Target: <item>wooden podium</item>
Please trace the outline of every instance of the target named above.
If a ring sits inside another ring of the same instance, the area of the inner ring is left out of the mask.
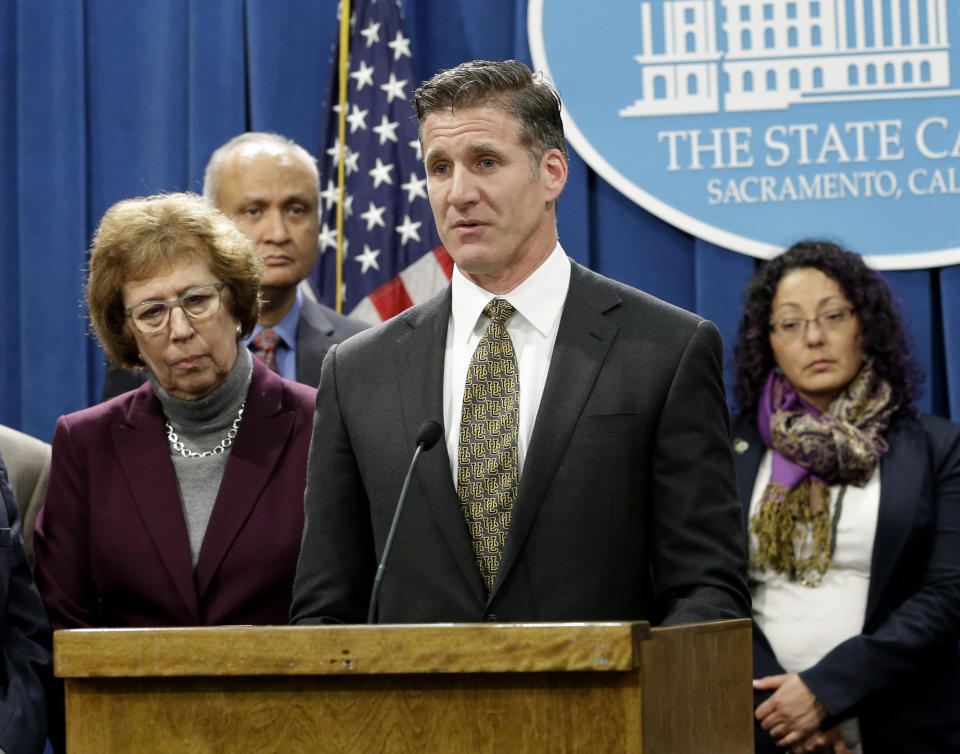
[[[431,753],[524,752],[711,754],[752,752],[751,636],[748,619],[650,629],[646,623],[486,624],[70,630],[55,633],[55,673],[65,681],[68,754],[119,752],[151,753],[326,752],[427,752]]]

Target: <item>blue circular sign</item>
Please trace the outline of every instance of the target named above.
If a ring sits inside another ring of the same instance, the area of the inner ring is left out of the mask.
[[[718,245],[758,257],[769,257],[802,237],[836,238],[880,269],[922,268],[960,262],[960,50],[952,51],[950,39],[960,40],[959,4],[942,0],[609,0],[587,3],[580,0],[530,0],[528,10],[529,43],[535,66],[551,77],[563,96],[568,139],[590,166],[628,197],[671,224]]]

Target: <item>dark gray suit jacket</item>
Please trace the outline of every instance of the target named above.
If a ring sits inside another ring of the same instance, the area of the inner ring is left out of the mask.
[[[727,414],[721,378],[721,340],[713,324],[574,264],[548,377],[526,458],[500,570],[492,594],[486,595],[473,555],[443,442],[424,455],[415,474],[382,587],[378,614],[381,622],[615,620],[628,619],[679,622],[749,615],[743,540],[731,458],[726,438]],[[290,614],[294,622],[363,622],[374,573],[421,422],[442,419],[443,357],[451,301],[449,285],[444,293],[331,350],[320,383],[305,498],[306,524]]]
[[[304,296],[297,336],[297,381],[315,388],[319,384],[322,364],[327,352],[332,346],[369,327],[367,323],[341,314],[330,308]]]
[[[304,296],[297,333],[297,370],[296,381],[315,388],[319,382],[323,359],[331,346],[368,327],[367,323],[348,317]],[[105,400],[138,387],[146,381],[146,372],[142,370],[129,370],[110,364],[106,368],[101,400]]]

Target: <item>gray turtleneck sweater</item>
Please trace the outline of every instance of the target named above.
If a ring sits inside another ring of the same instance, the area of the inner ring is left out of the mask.
[[[168,421],[186,448],[195,452],[210,451],[225,438],[247,396],[252,373],[252,358],[248,349],[239,344],[237,360],[226,380],[209,394],[197,400],[182,400],[167,393],[151,373],[150,379],[154,392],[160,401]],[[230,450],[201,458],[184,457],[168,443],[178,486],[179,493],[189,537],[192,560],[195,567],[227,462]]]

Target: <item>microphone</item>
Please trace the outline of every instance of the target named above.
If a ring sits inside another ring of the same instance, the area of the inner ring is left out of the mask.
[[[375,623],[378,599],[383,577],[397,527],[403,509],[414,470],[422,453],[432,448],[442,436],[443,432],[441,425],[435,421],[429,420],[420,425],[416,438],[416,449],[414,453],[402,487],[381,558],[376,571],[371,595],[368,607],[367,623],[371,624]]]

